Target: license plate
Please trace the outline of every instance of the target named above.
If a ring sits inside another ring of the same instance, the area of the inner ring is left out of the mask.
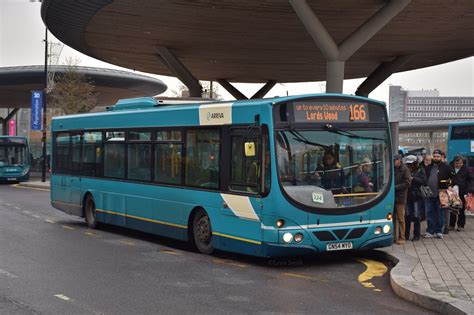
[[[353,248],[353,243],[351,242],[342,242],[340,243],[333,243],[327,244],[327,251],[348,250],[349,250]]]
[[[18,179],[16,178],[7,178],[8,181],[15,181]]]

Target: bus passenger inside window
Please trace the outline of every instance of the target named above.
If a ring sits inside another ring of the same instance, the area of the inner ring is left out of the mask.
[[[365,157],[359,167],[356,170],[357,181],[356,185],[354,189],[354,192],[372,192],[373,190],[373,185],[371,172],[372,170],[372,163],[370,159]]]
[[[315,177],[320,180],[322,187],[326,189],[339,189],[343,187],[344,179],[344,175],[343,170],[339,162],[337,161],[335,153],[331,150],[326,150],[323,157],[322,163],[318,164],[315,173]]]

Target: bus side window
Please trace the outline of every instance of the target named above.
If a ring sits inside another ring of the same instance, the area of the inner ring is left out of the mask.
[[[156,134],[155,155],[154,167],[155,171],[154,178],[155,182],[170,184],[181,184],[182,178],[182,147],[183,149],[182,140],[182,134],[181,130],[159,130]]]
[[[84,132],[83,141],[83,153],[82,170],[82,174],[86,176],[101,176],[100,171],[101,171],[102,137],[102,132]]]
[[[125,174],[125,142],[124,144],[125,137],[124,132],[120,131],[110,132],[106,132],[106,137],[104,147],[104,176],[114,178],[124,178]]]
[[[185,181],[186,185],[216,189],[219,187],[220,157],[220,130],[188,130],[186,136],[186,166]]]
[[[70,168],[70,138],[69,133],[57,133],[55,139],[55,144],[54,142],[55,147],[54,166],[54,171],[61,173],[68,173]]]

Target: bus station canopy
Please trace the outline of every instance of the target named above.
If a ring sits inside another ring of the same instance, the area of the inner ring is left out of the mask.
[[[163,47],[169,49],[198,80],[226,80],[232,82],[300,82],[326,80],[327,61],[296,13],[291,3],[304,0],[270,0],[262,1],[248,0],[230,1],[202,0],[198,1],[136,0],[106,0],[86,1],[64,0],[43,0],[42,17],[46,25],[58,39],[75,49],[92,57],[128,68],[163,75],[175,75],[160,57],[159,50]],[[472,56],[474,52],[474,6],[472,0],[437,1],[417,0],[407,0],[408,5],[392,18],[348,59],[345,65],[344,79],[367,77],[379,66],[402,56],[410,56],[409,61],[398,67],[395,72],[410,70],[439,64]],[[336,44],[340,44],[390,1],[378,0],[306,0]]]
[[[99,68],[85,67],[78,66],[77,70],[85,76],[86,80],[95,86],[95,92],[99,106],[115,104],[117,100],[124,98],[147,96],[154,96],[163,93],[168,88],[161,80],[146,76],[124,71]],[[40,65],[29,66],[7,67],[0,68],[0,108],[24,108],[31,107],[31,90],[43,90],[45,78],[44,73],[44,66]],[[66,66],[51,66],[50,69],[58,76],[66,70]]]

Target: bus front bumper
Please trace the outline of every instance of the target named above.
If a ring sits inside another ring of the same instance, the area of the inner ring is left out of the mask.
[[[262,243],[264,256],[269,257],[301,256],[312,255],[317,253],[330,252],[325,249],[321,250],[314,246],[308,245],[290,245],[282,244],[266,243]],[[393,235],[387,235],[383,236],[380,236],[366,241],[357,247],[349,250],[339,250],[339,252],[355,251],[362,250],[366,250],[378,248],[391,246],[393,243]]]

